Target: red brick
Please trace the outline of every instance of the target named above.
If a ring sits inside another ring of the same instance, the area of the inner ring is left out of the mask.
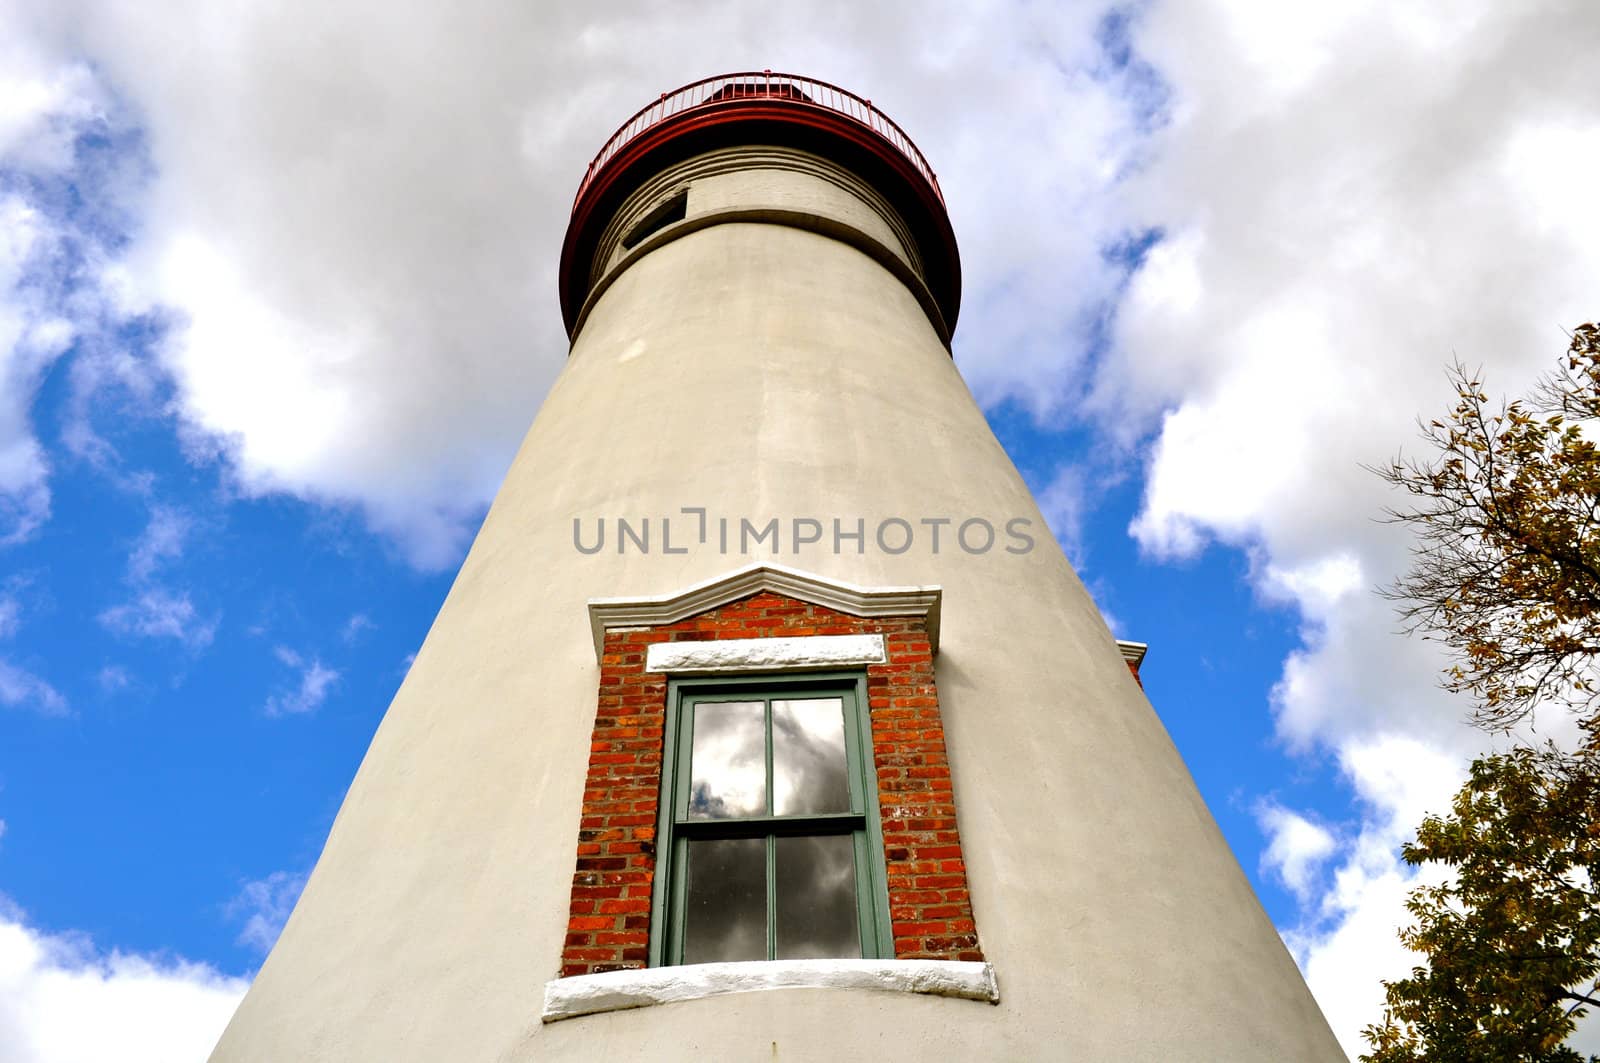
[[[634,899],[626,899],[608,900],[600,902],[599,909],[600,913],[621,914],[648,912],[651,904],[647,898],[636,898]]]
[[[648,933],[641,931],[614,931],[612,932],[600,932],[595,935],[595,941],[597,945],[629,946],[648,945]]]
[[[609,631],[605,634],[572,891],[573,911],[559,969],[562,976],[643,966],[647,958],[666,693],[665,677],[643,672],[645,648],[655,643],[737,637],[820,634],[884,634],[890,660],[867,668],[867,707],[872,730],[872,758],[878,771],[883,836],[893,911],[896,956],[980,960],[956,823],[930,644],[920,617],[858,618],[767,591],[678,622],[657,628]]]
[[[929,921],[898,923],[893,923],[893,931],[896,937],[909,936],[921,936],[946,933],[949,925],[944,921],[935,920]]]

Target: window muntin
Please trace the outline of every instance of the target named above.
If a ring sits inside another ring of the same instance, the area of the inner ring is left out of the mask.
[[[891,956],[882,844],[862,674],[675,681],[669,690],[651,965],[744,960]]]

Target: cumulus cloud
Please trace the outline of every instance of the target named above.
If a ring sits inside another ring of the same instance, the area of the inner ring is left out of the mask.
[[[1137,42],[1172,86],[1169,122],[1154,138],[1151,165],[1127,188],[1129,210],[1169,234],[1140,268],[1117,315],[1117,355],[1106,360],[1101,393],[1136,424],[1158,417],[1145,501],[1133,532],[1155,554],[1190,554],[1207,541],[1264,542],[1275,565],[1290,569],[1341,551],[1380,579],[1403,561],[1404,541],[1370,520],[1382,510],[1386,489],[1359,464],[1383,460],[1410,439],[1414,417],[1447,401],[1441,370],[1452,354],[1489,367],[1492,383],[1522,386],[1565,345],[1560,331],[1592,315],[1600,252],[1589,239],[1599,207],[1574,181],[1600,166],[1600,123],[1589,124],[1597,94],[1580,58],[1600,34],[1593,11],[1560,4],[1467,4],[1424,16],[1377,4],[1344,5],[1305,20],[1277,18],[1271,4],[1157,6],[1140,24]]]
[[[1346,1048],[1380,1011],[1379,978],[1401,976],[1414,962],[1393,937],[1414,875],[1396,857],[1425,810],[1442,811],[1469,758],[1489,740],[1461,724],[1468,707],[1438,690],[1438,648],[1398,637],[1392,608],[1370,592],[1404,569],[1408,545],[1402,529],[1376,520],[1394,500],[1362,464],[1378,464],[1413,442],[1415,420],[1449,404],[1443,369],[1453,356],[1485,368],[1491,388],[1520,391],[1566,347],[1562,330],[1594,317],[1600,284],[1600,204],[1587,187],[1600,166],[1600,92],[1586,59],[1600,43],[1600,11],[1555,0],[1512,6],[1483,1],[1420,9],[1366,1],[1309,8],[1245,2],[1151,5],[1132,25],[1132,43],[1167,85],[1163,120],[1119,202],[1131,229],[1163,233],[1135,272],[1118,307],[1091,403],[1107,430],[1129,441],[1149,436],[1143,505],[1129,530],[1154,559],[1190,557],[1214,543],[1245,550],[1261,597],[1299,610],[1302,644],[1287,658],[1272,697],[1279,735],[1291,750],[1331,752],[1356,802],[1352,821],[1321,835],[1280,809],[1261,818],[1269,842],[1264,861],[1302,902],[1300,925],[1287,935]]]
[[[299,673],[293,687],[270,696],[264,708],[268,716],[303,715],[314,711],[322,705],[341,676],[338,671],[325,667],[318,658],[307,659],[288,647],[279,646],[273,651],[281,663]]]
[[[265,955],[273,947],[305,885],[308,874],[275,871],[263,879],[247,882],[226,908],[230,917],[244,920],[237,941]]]
[[[1263,867],[1276,874],[1301,901],[1309,898],[1316,884],[1315,877],[1324,862],[1334,853],[1337,844],[1334,835],[1326,828],[1302,815],[1267,801],[1256,810],[1256,818],[1269,839],[1269,844],[1261,859]]]
[[[1425,16],[1378,4],[1341,5],[1311,18],[1286,19],[1270,4],[1156,6],[1139,23],[1135,41],[1171,86],[1168,122],[1153,138],[1149,165],[1127,187],[1127,207],[1141,223],[1169,234],[1146,258],[1117,313],[1115,355],[1104,360],[1100,399],[1113,402],[1121,423],[1155,428],[1144,504],[1132,531],[1157,555],[1190,555],[1207,541],[1261,545],[1280,577],[1333,558],[1375,583],[1403,563],[1405,540],[1378,523],[1387,489],[1360,465],[1383,460],[1411,438],[1415,417],[1448,401],[1441,370],[1454,352],[1507,388],[1523,385],[1565,345],[1560,330],[1593,315],[1600,251],[1590,239],[1598,207],[1573,176],[1600,168],[1600,124],[1584,125],[1598,95],[1580,57],[1600,36],[1600,17],[1562,4],[1468,4]]]
[[[27,924],[22,913],[0,899],[0,1058],[7,1063],[97,1063],[113,1059],[130,1063],[169,1063],[174,1060],[204,1060],[248,986],[244,980],[225,976],[209,966],[179,959],[99,950],[85,936],[50,934]]]
[[[1297,825],[1298,814],[1275,808],[1263,822],[1273,840],[1265,859],[1274,860],[1302,904],[1300,921],[1283,933],[1332,1027],[1352,1057],[1365,1049],[1359,1031],[1382,1016],[1382,981],[1406,977],[1419,958],[1399,944],[1397,929],[1411,921],[1403,902],[1412,887],[1443,882],[1446,871],[1435,867],[1413,870],[1395,859],[1400,845],[1411,837],[1424,815],[1447,812],[1449,796],[1466,776],[1463,760],[1409,737],[1383,736],[1348,744],[1340,753],[1340,772],[1359,798],[1360,820],[1348,837],[1340,838],[1313,824]],[[1336,865],[1327,884],[1313,877],[1313,869],[1326,861]]]
[[[1449,403],[1442,370],[1453,356],[1487,368],[1491,386],[1520,389],[1566,346],[1561,330],[1593,317],[1600,280],[1597,203],[1581,181],[1600,170],[1599,96],[1582,57],[1600,43],[1600,15],[1582,5],[1465,3],[1445,9],[1362,3],[1307,9],[1249,2],[1155,4],[1135,23],[1133,43],[1169,86],[1163,125],[1151,137],[1146,165],[1123,189],[1131,227],[1163,232],[1126,288],[1092,400],[1109,430],[1129,439],[1150,432],[1144,502],[1130,530],[1152,557],[1191,557],[1213,542],[1247,550],[1260,596],[1298,607],[1303,645],[1287,659],[1272,698],[1280,735],[1291,748],[1333,751],[1357,803],[1358,817],[1334,834],[1316,834],[1283,810],[1261,817],[1270,842],[1264,860],[1302,901],[1302,923],[1289,937],[1336,1031],[1355,1050],[1358,1029],[1378,1016],[1379,980],[1411,969],[1394,936],[1414,874],[1397,864],[1397,849],[1427,808],[1441,810],[1482,737],[1460,723],[1467,707],[1438,691],[1436,647],[1395,636],[1394,613],[1370,589],[1394,578],[1407,561],[1404,531],[1377,521],[1390,497],[1364,464],[1379,464],[1413,439],[1415,419]],[[1335,869],[1328,886],[1310,870],[1318,862]]]
[[[553,291],[556,259],[569,200],[587,160],[613,126],[660,91],[713,71],[771,64],[834,79],[874,98],[916,135],[937,167],[964,240],[970,326],[958,352],[975,389],[989,402],[1015,397],[1041,410],[1056,408],[1082,386],[1074,373],[1122,272],[1106,255],[1124,236],[1118,219],[1093,207],[1105,182],[1123,171],[1149,109],[1139,71],[1118,60],[1104,29],[1113,5],[827,5],[757,10],[730,0],[700,6],[693,21],[641,2],[596,9],[486,2],[448,10],[409,4],[403,16],[374,20],[349,5],[322,4],[290,21],[198,3],[151,11],[111,0],[23,4],[23,19],[58,81],[57,111],[102,89],[70,79],[84,58],[139,118],[156,176],[147,187],[133,243],[108,276],[125,315],[147,311],[171,322],[158,356],[178,388],[176,407],[196,453],[221,457],[246,493],[282,492],[359,509],[421,565],[450,564],[498,483],[515,444],[566,354]],[[998,173],[992,145],[1002,137],[1012,156]]]
[[[46,299],[29,282],[31,273],[48,271],[59,239],[50,221],[18,194],[7,194],[0,184],[0,547],[29,537],[49,516],[48,464],[30,423],[29,405],[44,371],[59,354],[70,328],[49,312]]]
[[[125,212],[131,171],[137,167],[137,155],[114,147],[115,108],[82,56],[65,57],[40,48],[29,34],[21,33],[7,10],[8,31],[0,45],[0,547],[30,538],[50,516],[49,464],[29,410],[45,374],[70,348],[89,348],[115,317],[98,277]]]
[[[322,4],[283,21],[268,11],[195,3],[150,8],[113,0],[41,0],[18,7],[20,103],[0,115],[0,148],[38,173],[82,170],[81,131],[124,104],[142,128],[151,171],[128,247],[80,272],[79,300],[35,297],[67,230],[46,204],[0,188],[14,243],[0,248],[0,369],[0,537],[29,535],[48,514],[48,472],[26,412],[46,364],[109,313],[167,321],[156,355],[193,458],[222,461],[241,489],[354,507],[423,567],[453,562],[565,352],[554,299],[555,256],[576,176],[612,125],[656,93],[708,72],[757,65],[803,69],[868,94],[916,136],[937,169],[962,241],[967,287],[957,360],[983,403],[1019,402],[1044,420],[1072,413],[1085,388],[1102,433],[1129,448],[1148,442],[1144,503],[1131,531],[1153,557],[1187,557],[1215,542],[1248,550],[1260,594],[1299,609],[1303,634],[1272,695],[1280,735],[1291,748],[1331,750],[1364,812],[1314,861],[1321,839],[1283,819],[1268,822],[1270,867],[1307,888],[1301,958],[1343,1036],[1373,1016],[1337,1002],[1342,987],[1376,987],[1367,930],[1400,922],[1395,845],[1415,820],[1403,778],[1366,768],[1399,747],[1458,763],[1478,742],[1434,683],[1435,650],[1395,639],[1389,608],[1366,592],[1405,563],[1400,531],[1371,521],[1389,499],[1360,463],[1381,461],[1406,442],[1414,416],[1446,401],[1441,368],[1453,353],[1515,390],[1546,365],[1600,286],[1600,203],[1587,189],[1600,165],[1594,11],[1556,0],[1510,5],[1478,0],[1421,11],[1368,1],[1314,8],[1259,2],[1151,4],[1120,15],[1111,5],[700,5],[693,21],[652,5],[415,5],[382,20],[344,4]],[[183,590],[152,583],[101,616],[114,631],[174,637],[208,622]],[[338,674],[288,650],[297,682],[268,702],[268,712],[311,712]],[[1058,533],[1075,525],[1082,495],[1065,481],[1050,506]],[[89,375],[149,383],[138,363],[106,356]],[[126,199],[127,179],[84,185]],[[1442,798],[1452,784],[1443,771],[1423,773]],[[86,430],[78,452],[100,453]]]

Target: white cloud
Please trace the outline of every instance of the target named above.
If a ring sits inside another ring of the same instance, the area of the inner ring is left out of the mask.
[[[8,34],[0,46],[0,158],[27,172],[60,172],[74,163],[74,140],[79,128],[102,114],[102,96],[90,70],[82,63],[55,64],[30,45],[26,35]]]
[[[1594,82],[1546,49],[1555,40],[1576,59],[1600,37],[1600,16],[1587,8],[1479,3],[1420,14],[1367,2],[1285,20],[1272,4],[1243,3],[1158,5],[1137,24],[1136,43],[1172,86],[1170,113],[1124,203],[1134,219],[1167,232],[1131,283],[1099,387],[1119,423],[1156,429],[1144,502],[1133,531],[1157,555],[1189,555],[1209,539],[1264,548],[1265,576],[1322,622],[1342,610],[1317,587],[1283,579],[1331,558],[1368,586],[1389,578],[1406,560],[1402,530],[1379,524],[1387,489],[1360,464],[1380,462],[1413,439],[1415,418],[1449,402],[1441,371],[1453,353],[1489,368],[1491,385],[1517,389],[1551,362],[1565,343],[1560,330],[1593,315],[1592,293],[1600,287],[1600,249],[1586,237],[1600,208],[1581,185],[1600,165],[1600,124],[1591,124]]]
[[[170,505],[152,504],[146,527],[134,544],[128,556],[126,581],[132,592],[130,600],[104,609],[98,618],[102,626],[119,635],[156,639],[172,639],[193,650],[203,649],[213,641],[220,622],[220,616],[202,614],[188,591],[162,582],[160,570],[168,563],[182,557],[192,523],[187,513]]]
[[[275,871],[264,879],[247,882],[228,907],[228,914],[234,918],[244,918],[244,923],[237,940],[265,955],[275,944],[306,882],[308,874]]]
[[[70,708],[65,698],[46,680],[20,667],[0,658],[0,707],[31,709],[45,716],[59,716],[68,714]]]
[[[1334,853],[1337,843],[1333,834],[1326,828],[1298,814],[1269,801],[1256,809],[1256,818],[1269,839],[1269,844],[1261,859],[1262,866],[1278,876],[1297,898],[1306,901],[1316,885],[1315,878],[1324,862]]]
[[[1450,797],[1466,775],[1462,760],[1408,737],[1384,736],[1348,745],[1340,754],[1341,772],[1355,793],[1361,820],[1351,834],[1301,835],[1297,842],[1281,842],[1283,834],[1275,834],[1269,852],[1313,854],[1314,862],[1337,864],[1327,885],[1307,873],[1296,889],[1287,867],[1283,875],[1301,900],[1301,921],[1283,934],[1340,1041],[1352,1058],[1366,1049],[1359,1030],[1382,1017],[1382,980],[1406,977],[1420,958],[1400,945],[1396,931],[1411,920],[1403,905],[1407,893],[1418,884],[1443,882],[1445,871],[1434,866],[1413,870],[1396,860],[1400,845],[1411,838],[1425,814],[1447,812]],[[1279,809],[1288,818],[1296,814]]]
[[[358,640],[364,631],[374,630],[377,626],[366,613],[355,613],[347,620],[341,631],[341,639],[348,645]]]
[[[186,592],[177,592],[158,587],[153,587],[136,593],[130,601],[109,608],[101,612],[98,619],[109,630],[120,635],[147,638],[169,638],[196,649],[210,645],[215,635],[220,619],[202,615]]]
[[[204,1061],[247,987],[245,980],[226,977],[211,967],[174,958],[101,951],[82,935],[52,935],[26,924],[21,913],[0,902],[0,1059],[7,1063],[98,1063],[114,1059],[122,1063]]]
[[[1600,166],[1600,93],[1584,59],[1600,44],[1600,9],[1554,2],[1398,6],[1367,0],[1312,9],[1244,0],[1153,5],[1135,22],[1134,45],[1160,72],[1171,91],[1166,115],[1121,203],[1134,229],[1159,228],[1165,235],[1129,284],[1097,382],[1094,408],[1123,440],[1152,433],[1143,504],[1130,530],[1152,557],[1189,557],[1214,541],[1247,551],[1257,592],[1300,611],[1302,646],[1288,657],[1272,697],[1279,735],[1291,750],[1331,750],[1356,799],[1350,820],[1323,835],[1299,826],[1288,809],[1262,818],[1269,840],[1263,860],[1301,900],[1301,919],[1286,935],[1346,1049],[1360,1050],[1359,1029],[1381,1014],[1380,978],[1404,975],[1415,962],[1394,937],[1414,875],[1397,857],[1425,811],[1442,811],[1469,758],[1490,741],[1463,724],[1468,706],[1438,689],[1438,646],[1397,636],[1393,608],[1372,593],[1407,565],[1406,530],[1379,522],[1392,496],[1362,464],[1379,464],[1415,441],[1415,420],[1449,406],[1443,369],[1453,356],[1486,368],[1492,390],[1520,391],[1566,347],[1562,330],[1594,317],[1600,283],[1599,204],[1588,188]]]
[[[1307,616],[1320,619],[1336,611],[1348,597],[1367,593],[1372,588],[1362,569],[1360,558],[1341,552],[1331,556],[1315,559],[1293,568],[1283,568],[1270,564],[1262,575],[1262,589],[1269,594],[1297,604]]]
[[[48,298],[28,282],[32,272],[50,269],[50,260],[58,251],[59,237],[52,223],[19,195],[0,193],[0,547],[27,538],[47,519],[49,512],[48,466],[30,422],[28,406],[45,370],[62,351],[61,331],[48,305]]]
[[[1089,507],[1088,489],[1083,470],[1074,464],[1059,468],[1052,480],[1038,495],[1036,501],[1051,531],[1075,568],[1081,571],[1084,567],[1083,522]]]
[[[115,215],[124,208],[129,173],[98,148],[83,149],[83,134],[110,130],[113,111],[90,66],[78,57],[60,57],[20,28],[8,10],[7,31],[0,43],[0,547],[28,539],[50,515],[50,464],[37,437],[29,408],[47,371],[70,349],[106,332],[107,300],[96,280]]]
[[[1303,943],[1313,984],[1345,1034],[1377,984],[1364,962],[1406,879],[1393,854],[1417,803],[1373,743],[1458,764],[1478,741],[1435,685],[1436,650],[1394,638],[1389,607],[1363,591],[1405,564],[1404,536],[1374,521],[1388,497],[1360,462],[1379,462],[1409,440],[1414,417],[1447,401],[1440,368],[1452,354],[1489,366],[1493,387],[1517,388],[1545,366],[1600,288],[1599,202],[1587,188],[1600,165],[1593,64],[1600,18],[1585,4],[1472,2],[1421,9],[1365,1],[1310,9],[1250,1],[1152,5],[1134,20],[1134,42],[1169,86],[1162,128],[1144,141],[1160,90],[1092,44],[1107,5],[830,5],[768,9],[726,0],[700,5],[694,19],[647,5],[414,7],[385,20],[330,2],[284,22],[256,9],[194,3],[156,9],[119,0],[53,0],[14,20],[38,46],[17,63],[13,112],[0,111],[0,147],[38,167],[74,165],[68,131],[107,112],[100,77],[138,110],[155,172],[126,258],[98,265],[93,284],[121,315],[159,307],[178,321],[161,350],[193,455],[220,454],[243,489],[355,506],[422,565],[452,562],[566,350],[554,310],[554,259],[576,177],[611,125],[663,89],[761,56],[776,67],[808,70],[869,94],[917,138],[939,171],[963,247],[968,297],[956,347],[966,377],[985,404],[1012,399],[1047,417],[1071,408],[1089,374],[1085,352],[1121,277],[1104,252],[1133,232],[1164,233],[1122,296],[1090,406],[1123,445],[1152,435],[1144,504],[1132,530],[1154,556],[1188,556],[1213,540],[1248,549],[1260,593],[1301,610],[1304,645],[1287,660],[1272,699],[1280,733],[1293,749],[1331,748],[1365,805],[1324,862],[1337,868],[1324,910],[1303,836],[1268,864],[1307,883],[1311,924]],[[104,306],[69,314],[25,288],[58,243],[54,220],[14,198],[0,256],[0,330],[31,338],[0,364],[0,537],[27,535],[48,514],[47,470],[25,407],[70,330],[91,329]],[[101,616],[113,630],[181,638],[213,630],[181,590],[137,586],[135,599]],[[269,701],[268,712],[311,711],[338,674],[296,654],[297,684]],[[1070,528],[1078,496],[1063,486],[1053,520]]]
[[[268,716],[299,715],[313,712],[321,706],[341,676],[338,671],[325,667],[318,658],[307,659],[287,647],[279,646],[274,651],[276,657],[285,665],[299,672],[297,683],[291,689],[274,694],[266,702],[265,711]]]
[[[128,557],[128,578],[135,583],[146,583],[154,576],[159,566],[181,557],[190,529],[190,519],[181,509],[163,505],[153,505],[147,525]]]
[[[115,0],[25,4],[20,24],[56,59],[43,70],[63,78],[86,58],[140,117],[153,165],[135,242],[121,262],[100,272],[124,314],[159,307],[176,322],[159,355],[179,386],[178,406],[196,452],[222,455],[246,493],[284,491],[319,502],[354,504],[422,566],[453,562],[567,350],[555,308],[555,266],[569,198],[588,160],[614,125],[660,91],[711,72],[768,62],[839,81],[872,97],[917,137],[938,169],[962,239],[968,295],[958,354],[974,388],[989,403],[1012,397],[1039,410],[1057,409],[1083,386],[1075,368],[1120,275],[1102,251],[1123,237],[1119,218],[1096,207],[1105,184],[1127,168],[1145,104],[1094,40],[1105,2],[1022,9],[1000,4],[843,4],[761,10],[730,0],[700,5],[693,19],[643,2],[592,8],[499,2],[449,9],[405,4],[403,16],[374,20],[347,4],[321,4],[286,22],[247,8],[191,3],[152,9]],[[1004,141],[1011,157],[996,171],[994,144]]]
[[[130,685],[131,678],[125,669],[119,666],[108,665],[101,668],[96,676],[96,681],[102,692],[109,694],[124,689]]]
[[[0,656],[0,707],[29,709],[46,716],[66,716],[70,710],[67,700],[47,680]],[[17,598],[9,594],[0,594],[0,639],[9,638],[21,628],[21,604]]]

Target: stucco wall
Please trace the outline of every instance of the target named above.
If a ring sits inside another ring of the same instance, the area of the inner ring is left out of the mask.
[[[1334,1060],[1344,1057],[1094,607],[972,399],[917,299],[884,266],[840,241],[788,226],[730,222],[691,232],[635,260],[596,301],[419,655],[378,731],[297,909],[216,1051],[215,1060],[840,1059]],[[696,543],[682,506],[733,518],[865,518],[867,551],[762,554],[854,585],[940,584],[944,590],[937,678],[978,933],[1000,982],[1001,1004],[870,992],[801,990],[740,994],[540,1025],[541,995],[561,956],[597,679],[586,599],[671,592],[757,559]],[[924,539],[897,557],[876,548],[870,532],[883,518],[1030,519],[1037,545],[1031,552],[967,554],[946,538],[935,556]],[[572,522],[677,517],[686,554],[575,550]]]

